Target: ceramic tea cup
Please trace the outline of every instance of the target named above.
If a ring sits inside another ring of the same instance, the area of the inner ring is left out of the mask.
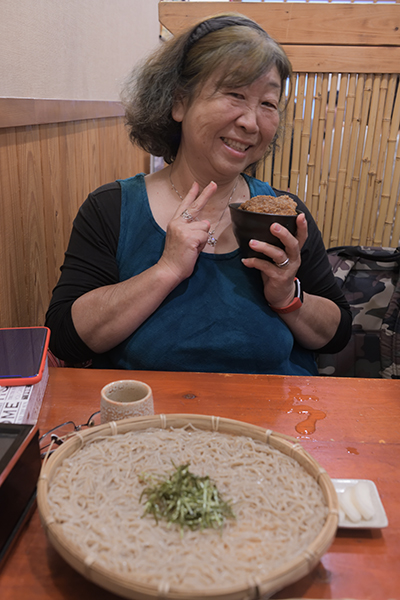
[[[119,380],[108,384],[102,388],[101,393],[100,411],[101,413],[101,423],[120,420],[127,418],[154,414],[153,397],[152,390],[149,385],[143,382],[134,380]]]

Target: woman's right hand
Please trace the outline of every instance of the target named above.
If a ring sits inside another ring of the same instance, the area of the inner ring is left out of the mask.
[[[208,239],[208,233],[211,222],[197,218],[218,187],[213,181],[207,185],[199,195],[199,185],[195,182],[173,216],[167,227],[164,251],[158,263],[159,266],[172,272],[179,282],[189,277],[192,273],[200,252],[204,249]]]
[[[183,200],[168,226],[164,252],[158,263],[135,276],[115,284],[94,289],[76,299],[72,306],[71,313],[75,328],[79,336],[93,352],[100,353],[106,352],[123,341],[132,333],[154,312],[177,285],[192,273],[197,259],[207,241],[210,224],[207,220],[195,220],[189,221],[182,217],[182,213],[186,210],[196,219],[217,188],[216,184],[212,182],[199,194],[199,184],[194,184],[185,199]]]

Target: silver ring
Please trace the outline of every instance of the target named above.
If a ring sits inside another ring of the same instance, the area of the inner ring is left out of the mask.
[[[290,258],[286,258],[283,262],[278,264],[279,263],[275,263],[275,265],[279,268],[281,268],[285,266],[290,262],[289,259]]]
[[[185,220],[189,222],[193,221],[194,219],[192,215],[186,210],[185,211],[184,210],[180,216]]]

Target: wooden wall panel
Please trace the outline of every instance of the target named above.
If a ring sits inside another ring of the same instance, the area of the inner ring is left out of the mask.
[[[90,191],[103,184],[116,179],[129,177],[139,172],[149,172],[149,156],[139,149],[133,147],[129,141],[122,116],[115,116],[14,127],[0,128],[0,262],[2,285],[0,289],[0,327],[22,326],[43,324],[52,289],[57,281],[76,212]]]
[[[37,322],[42,316],[46,308],[48,294],[47,257],[45,238],[44,209],[43,181],[42,177],[39,126],[32,126],[24,128],[18,128],[16,135],[19,176],[20,202],[22,223],[20,234],[20,242],[23,247],[25,262],[24,278],[25,278],[27,306],[24,325]]]
[[[0,312],[2,316],[0,323],[3,327],[10,323],[23,323],[27,302],[24,267],[25,262],[22,241],[20,236],[22,221],[20,199],[16,131],[12,128],[3,129],[0,136],[0,184],[1,188],[0,201],[0,270],[1,274],[0,301]]]
[[[65,247],[65,242],[63,228],[63,203],[62,188],[60,174],[62,170],[62,165],[59,148],[59,124],[42,125],[40,129],[41,145],[41,167],[43,184],[43,196],[46,200],[44,211],[44,218],[47,254],[47,271],[48,281],[55,281],[59,274],[59,266],[62,259]]]
[[[275,39],[280,43],[291,61],[294,72],[315,72],[392,73],[397,71],[400,60],[399,35],[400,27],[400,4],[386,5],[368,4],[357,5],[353,3],[289,2],[267,2],[263,4],[257,2],[231,3],[228,9],[225,2],[207,2],[185,3],[164,1],[159,3],[159,18],[162,25],[175,35],[209,15],[231,11],[241,13],[255,20]]]
[[[73,132],[75,152],[75,181],[74,179],[75,192],[73,196],[71,211],[76,214],[82,198],[86,198],[89,192],[91,191],[89,173],[91,168],[89,160],[82,158],[84,157],[88,157],[88,136],[87,131],[88,123],[84,120],[73,122]]]
[[[300,73],[306,73],[310,71],[310,65],[312,65],[312,71],[316,73],[330,72],[369,73],[391,73],[397,71],[400,61],[400,48],[391,46],[372,47],[360,46],[338,46],[334,48],[331,46],[282,45],[291,62],[294,71]]]
[[[124,116],[124,110],[120,102],[114,101],[88,100],[71,100],[0,97],[0,128],[33,125],[49,124],[90,119],[98,119],[107,117]]]
[[[263,4],[258,2],[232,3],[228,5],[224,2],[187,2],[183,4],[179,2],[166,1],[159,3],[159,20],[163,26],[175,35],[211,15],[228,12],[236,12],[246,15],[257,22],[275,39],[284,46],[294,44],[348,46],[352,45],[361,46],[398,46],[400,25],[400,4],[375,4],[365,3],[358,5],[347,2],[332,2],[328,3],[314,2],[267,2]]]

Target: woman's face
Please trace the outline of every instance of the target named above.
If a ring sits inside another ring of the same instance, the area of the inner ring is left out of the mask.
[[[211,76],[190,103],[187,98],[175,103],[172,114],[174,119],[182,124],[182,134],[178,157],[183,155],[188,163],[194,167],[194,174],[200,170],[211,179],[221,177],[233,177],[247,168],[251,164],[262,158],[275,135],[279,124],[279,113],[278,109],[281,90],[281,81],[276,67],[272,67],[270,71],[249,85],[232,89],[224,88],[216,89],[217,75]]]

